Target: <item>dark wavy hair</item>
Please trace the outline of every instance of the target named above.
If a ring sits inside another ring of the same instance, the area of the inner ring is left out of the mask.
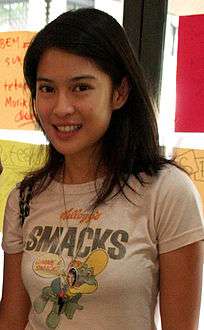
[[[39,125],[41,126],[34,108],[34,102],[36,95],[36,79],[38,64],[43,54],[47,49],[56,48],[93,60],[96,65],[112,79],[113,87],[119,86],[123,78],[127,77],[130,87],[129,97],[122,108],[113,112],[109,127],[102,139],[101,158],[97,166],[98,170],[102,161],[108,170],[107,174],[94,202],[95,207],[107,199],[113,191],[113,187],[118,187],[117,193],[122,192],[124,195],[124,187],[128,185],[129,175],[134,175],[143,185],[144,181],[139,173],[143,172],[151,176],[156,175],[165,164],[174,162],[164,158],[160,153],[157,124],[153,99],[150,95],[150,89],[145,81],[141,67],[124,30],[116,20],[105,12],[91,8],[84,8],[79,10],[65,12],[42,29],[34,38],[30,44],[24,59],[24,76],[31,93],[32,109]],[[48,156],[45,166],[39,170],[29,174],[21,183],[20,189],[24,189],[28,186],[33,186],[33,196],[45,190],[57,173],[63,166],[64,156],[57,151],[50,142],[48,149]]]

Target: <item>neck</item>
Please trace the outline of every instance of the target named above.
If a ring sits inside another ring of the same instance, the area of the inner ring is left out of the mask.
[[[64,171],[63,182],[67,184],[77,184],[84,183],[96,180],[99,177],[101,177],[105,175],[106,171],[103,165],[101,168],[97,170],[97,163],[96,159],[80,159],[73,157],[68,157],[70,158],[65,157]]]

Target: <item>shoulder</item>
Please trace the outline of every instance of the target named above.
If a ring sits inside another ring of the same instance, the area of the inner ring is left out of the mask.
[[[159,254],[175,250],[181,247],[203,239],[204,235],[203,218],[203,209],[200,196],[194,184],[188,174],[175,166],[171,165],[166,165],[158,174],[157,176],[145,178],[148,182],[144,187],[145,193],[146,208],[151,224],[153,224],[154,232],[157,241]]]
[[[144,172],[140,173],[141,179],[143,180],[143,184],[137,179],[132,175],[129,180],[129,184],[138,194],[144,200],[146,204],[158,204],[163,201],[175,200],[179,201],[179,199],[187,200],[191,199],[196,200],[197,204],[202,204],[200,195],[195,185],[190,177],[186,172],[179,168],[174,165],[165,164],[162,169],[158,171],[158,173],[152,176],[145,174]]]
[[[145,175],[143,177],[144,181],[146,182],[140,190],[142,192],[143,200],[145,203],[148,212],[150,212],[153,218],[159,220],[162,214],[166,216],[171,214],[171,217],[177,217],[179,213],[188,216],[196,216],[203,219],[203,207],[200,195],[196,187],[191,179],[188,174],[180,169],[173,165],[165,165],[158,173],[157,175],[152,177]]]
[[[9,194],[7,199],[7,203],[6,207],[10,207],[12,208],[19,204],[19,188],[17,184],[16,187],[11,190]]]
[[[188,174],[180,169],[173,165],[165,165],[163,169],[160,170],[158,174],[150,179],[149,189],[151,193],[159,195],[164,198],[165,198],[170,195],[175,198],[181,197],[184,198],[184,196],[189,198],[192,196],[197,199],[200,200],[200,196],[193,182]]]

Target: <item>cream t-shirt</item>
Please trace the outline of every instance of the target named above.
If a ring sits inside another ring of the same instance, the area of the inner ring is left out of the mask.
[[[156,329],[154,318],[159,288],[159,254],[174,250],[197,241],[204,239],[204,232],[202,220],[203,216],[199,195],[192,182],[185,173],[173,166],[168,165],[155,177],[142,176],[147,183],[143,186],[132,176],[128,182],[136,189],[137,194],[125,187],[126,196],[136,204],[131,204],[121,194],[100,206],[92,213],[87,209],[95,195],[95,187],[94,182],[74,185],[64,185],[66,204],[66,212],[64,206],[62,188],[61,184],[54,181],[43,193],[33,199],[30,205],[30,213],[22,227],[19,219],[18,190],[14,189],[9,196],[5,213],[2,247],[6,253],[17,253],[23,251],[22,266],[22,279],[31,300],[32,305],[26,330],[58,329],[89,330],[151,330]]]

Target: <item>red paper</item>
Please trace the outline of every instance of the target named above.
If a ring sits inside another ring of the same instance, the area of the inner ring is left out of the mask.
[[[176,107],[175,130],[177,132],[204,132],[204,15],[196,15],[192,16],[188,16],[180,17],[179,22],[178,50],[177,71],[177,96]]]

